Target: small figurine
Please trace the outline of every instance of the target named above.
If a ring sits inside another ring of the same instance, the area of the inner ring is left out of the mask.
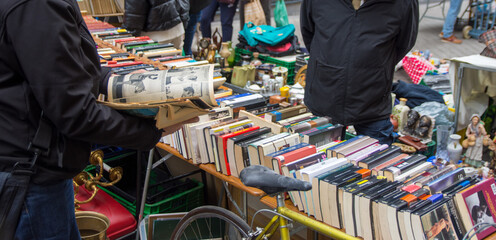
[[[462,146],[467,149],[465,153],[466,161],[469,164],[475,167],[479,167],[482,166],[483,142],[483,138],[487,135],[486,131],[484,127],[481,123],[480,118],[478,114],[473,114],[471,118],[471,123],[467,126],[466,135],[467,139],[462,142]]]
[[[206,60],[211,64],[215,63],[215,57],[217,48],[215,44],[210,44],[209,48],[208,46],[208,51],[207,55]]]
[[[417,135],[421,137],[421,138],[425,138],[428,137],[429,131],[431,127],[432,123],[432,119],[425,115],[424,115],[420,117],[418,127],[416,130]]]
[[[197,46],[198,48],[198,54],[196,60],[200,61],[201,60],[206,60],[208,53],[208,48],[210,44],[210,38],[203,38],[201,39],[200,39]]]
[[[489,173],[490,169],[486,166],[484,166],[480,168],[480,172],[479,174],[483,179],[487,179],[490,178]]]
[[[404,131],[408,134],[414,134],[417,122],[419,120],[420,116],[420,114],[416,111],[412,109],[407,113],[407,121],[404,127]]]

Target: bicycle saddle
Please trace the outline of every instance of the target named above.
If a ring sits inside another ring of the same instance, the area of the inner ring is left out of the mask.
[[[309,191],[312,187],[311,183],[280,175],[275,172],[264,166],[258,165],[253,165],[242,170],[240,174],[240,179],[244,185],[251,187],[259,188],[269,195],[290,191]]]

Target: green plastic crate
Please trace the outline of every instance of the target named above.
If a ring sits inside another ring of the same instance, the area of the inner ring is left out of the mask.
[[[287,84],[291,85],[294,83],[294,79],[295,75],[294,70],[296,61],[290,62],[282,61],[272,57],[265,55],[261,54],[260,53],[259,58],[263,63],[270,63],[275,64],[278,66],[286,67],[288,70]],[[240,61],[241,59],[241,54],[247,54],[251,56],[252,56],[252,52],[248,50],[240,48],[235,48],[235,61],[236,63]]]
[[[428,147],[426,151],[422,151],[418,153],[421,154],[422,154],[426,156],[426,157],[430,157],[435,155],[436,151],[436,142],[433,140],[427,144],[427,148]]]
[[[115,156],[104,160],[105,163],[113,161],[118,159],[127,157],[132,155],[136,153],[134,152],[127,152],[120,155]],[[88,164],[84,170],[84,171],[88,172],[92,172],[94,171],[96,167],[94,165]]]
[[[145,203],[144,210],[144,216],[151,214],[163,213],[182,212],[186,212],[203,205],[203,183],[193,180],[198,185],[193,188],[163,200],[156,203],[150,204]],[[110,195],[118,202],[134,215],[136,214],[136,207],[137,203],[135,202],[132,203],[112,192],[104,188],[100,188],[104,191]]]
[[[357,136],[346,131],[345,137],[344,140],[348,140],[355,137]]]

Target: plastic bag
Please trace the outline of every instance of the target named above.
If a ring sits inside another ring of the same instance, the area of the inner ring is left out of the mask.
[[[426,102],[412,109],[416,111],[421,115],[427,115],[435,119],[437,125],[447,125],[451,126],[454,122],[454,113],[451,112],[445,104],[443,104],[436,102]]]
[[[288,17],[288,15],[286,7],[284,0],[277,0],[276,5],[274,9],[274,17],[276,25],[276,27],[281,27],[289,24]]]
[[[244,7],[245,23],[251,22],[256,25],[266,25],[265,13],[264,12],[261,4],[259,0],[251,0],[247,3],[246,3]]]

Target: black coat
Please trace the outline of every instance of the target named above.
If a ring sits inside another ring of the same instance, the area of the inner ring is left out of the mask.
[[[310,52],[310,58],[307,72],[304,102],[314,114],[332,117],[334,122],[348,125],[384,119],[388,118],[391,112],[391,100],[390,96],[394,67],[414,45],[418,29],[418,0],[367,0],[357,11],[353,8],[351,0],[304,0],[301,6],[300,22],[303,39],[306,46]]]
[[[124,23],[123,26],[127,29],[138,33],[142,31],[161,31],[170,29],[180,23],[187,24],[189,17],[189,11],[190,7],[189,0],[126,0],[125,5]]]
[[[75,0],[1,0],[0,6],[0,170],[9,169],[16,161],[26,161],[32,158],[33,154],[26,150],[38,126],[41,110],[53,127],[49,157],[42,156],[37,163],[37,172],[33,179],[35,183],[48,183],[72,178],[88,164],[90,150],[90,143],[94,143],[146,150],[150,149],[157,143],[161,133],[155,126],[154,122],[122,114],[110,108],[97,103],[95,97],[98,92],[99,82],[108,75],[106,71],[102,73],[94,42],[88,30]]]

